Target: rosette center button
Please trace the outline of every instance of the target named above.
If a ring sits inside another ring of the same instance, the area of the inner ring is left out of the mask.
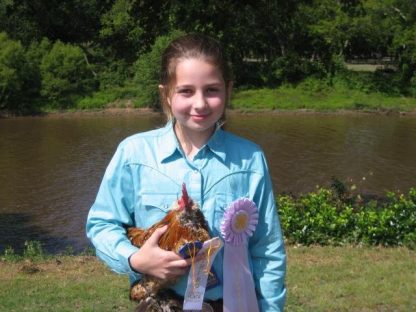
[[[243,211],[239,211],[233,216],[232,221],[232,228],[235,233],[240,233],[246,230],[248,226],[249,217],[247,212]]]

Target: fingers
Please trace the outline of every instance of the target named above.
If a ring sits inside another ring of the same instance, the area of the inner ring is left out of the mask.
[[[168,225],[165,225],[155,230],[153,234],[152,234],[148,240],[148,243],[152,245],[158,245],[159,240],[161,236],[165,233],[168,227],[166,226]]]

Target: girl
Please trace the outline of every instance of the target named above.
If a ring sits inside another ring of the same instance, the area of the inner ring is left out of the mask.
[[[183,297],[186,287],[186,274],[190,265],[190,260],[185,260],[174,252],[162,250],[158,245],[159,237],[166,231],[166,227],[158,229],[140,249],[132,245],[126,236],[126,227],[133,226],[147,228],[163,218],[172,203],[179,197],[182,183],[187,185],[189,196],[198,203],[208,223],[211,237],[221,236],[221,225],[225,210],[230,203],[239,198],[248,198],[257,205],[259,217],[257,227],[248,243],[249,261],[260,311],[282,311],[286,295],[284,283],[286,259],[282,235],[276,210],[271,182],[263,152],[256,144],[225,131],[221,127],[225,120],[225,109],[230,98],[232,86],[231,73],[225,56],[216,40],[203,35],[194,34],[181,37],[171,42],[162,56],[161,78],[159,87],[163,109],[168,121],[164,128],[134,135],[121,142],[106,171],[95,202],[89,213],[87,223],[87,235],[96,248],[97,255],[117,273],[128,273],[132,283],[140,279],[142,272],[162,279],[183,276],[172,288],[176,294]],[[216,285],[205,292],[205,299],[213,301],[223,299],[223,252],[219,252],[212,266],[218,277]]]

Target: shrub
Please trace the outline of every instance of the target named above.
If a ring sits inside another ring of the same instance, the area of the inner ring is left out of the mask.
[[[353,214],[353,208],[348,205],[343,205],[341,201],[335,197],[334,192],[329,189],[320,188],[316,192],[312,192],[302,196],[297,199],[289,195],[282,195],[278,197],[279,209],[279,213],[284,231],[289,243],[297,243],[306,245],[317,244],[325,245],[332,244],[336,245],[348,242],[353,239],[347,235],[354,229]]]
[[[23,254],[16,253],[14,249],[10,246],[6,248],[3,254],[0,259],[2,261],[10,262],[14,262],[19,261],[25,259],[33,261],[38,261],[46,259],[48,257],[43,250],[42,245],[39,241],[25,241],[24,246]]]
[[[0,109],[4,109],[16,112],[24,111],[28,105],[27,101],[30,96],[28,85],[31,83],[32,77],[26,58],[24,49],[20,42],[9,39],[6,33],[2,32],[0,34]]]
[[[286,55],[276,58],[271,66],[275,69],[274,75],[276,80],[281,83],[285,82],[294,83],[301,81],[305,77],[311,74],[312,65],[310,61],[303,58],[295,53],[290,53]]]
[[[384,200],[372,200],[364,203],[361,196],[342,196],[333,189],[320,188],[315,191],[297,198],[290,195],[281,195],[277,198],[278,210],[285,235],[289,243],[308,245],[314,244],[327,245],[338,245],[347,243],[390,246],[406,246],[410,248],[416,248],[416,189],[411,189],[407,195],[389,192]]]
[[[58,108],[66,108],[72,105],[77,96],[88,93],[94,89],[95,85],[95,80],[84,57],[83,51],[79,47],[69,44],[65,44],[57,40],[49,52],[43,58],[40,66],[42,78],[42,84],[41,95],[51,101],[53,107]]]
[[[179,31],[174,31],[165,36],[161,36],[157,38],[151,48],[150,52],[146,53],[139,57],[134,66],[135,70],[134,83],[136,83],[139,90],[141,104],[154,108],[160,109],[159,93],[158,89],[159,79],[159,75],[161,64],[161,57],[163,52],[171,40],[172,40],[184,34]]]
[[[131,80],[131,66],[124,60],[111,59],[102,69],[99,73],[99,78],[100,90],[105,90],[109,88],[115,88],[122,87],[126,81]]]

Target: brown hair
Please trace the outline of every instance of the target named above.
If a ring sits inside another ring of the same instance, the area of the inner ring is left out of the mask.
[[[218,41],[208,36],[201,34],[189,34],[180,37],[172,41],[165,50],[162,55],[160,77],[160,84],[164,86],[160,91],[161,102],[163,110],[169,121],[173,118],[170,106],[168,102],[169,97],[172,95],[172,86],[174,85],[176,77],[176,65],[182,60],[195,58],[202,59],[217,67],[222,74],[223,79],[225,83],[227,94],[232,80],[232,72],[226,57]],[[221,121],[225,121],[225,113],[224,111]],[[228,95],[225,104],[228,105]]]

